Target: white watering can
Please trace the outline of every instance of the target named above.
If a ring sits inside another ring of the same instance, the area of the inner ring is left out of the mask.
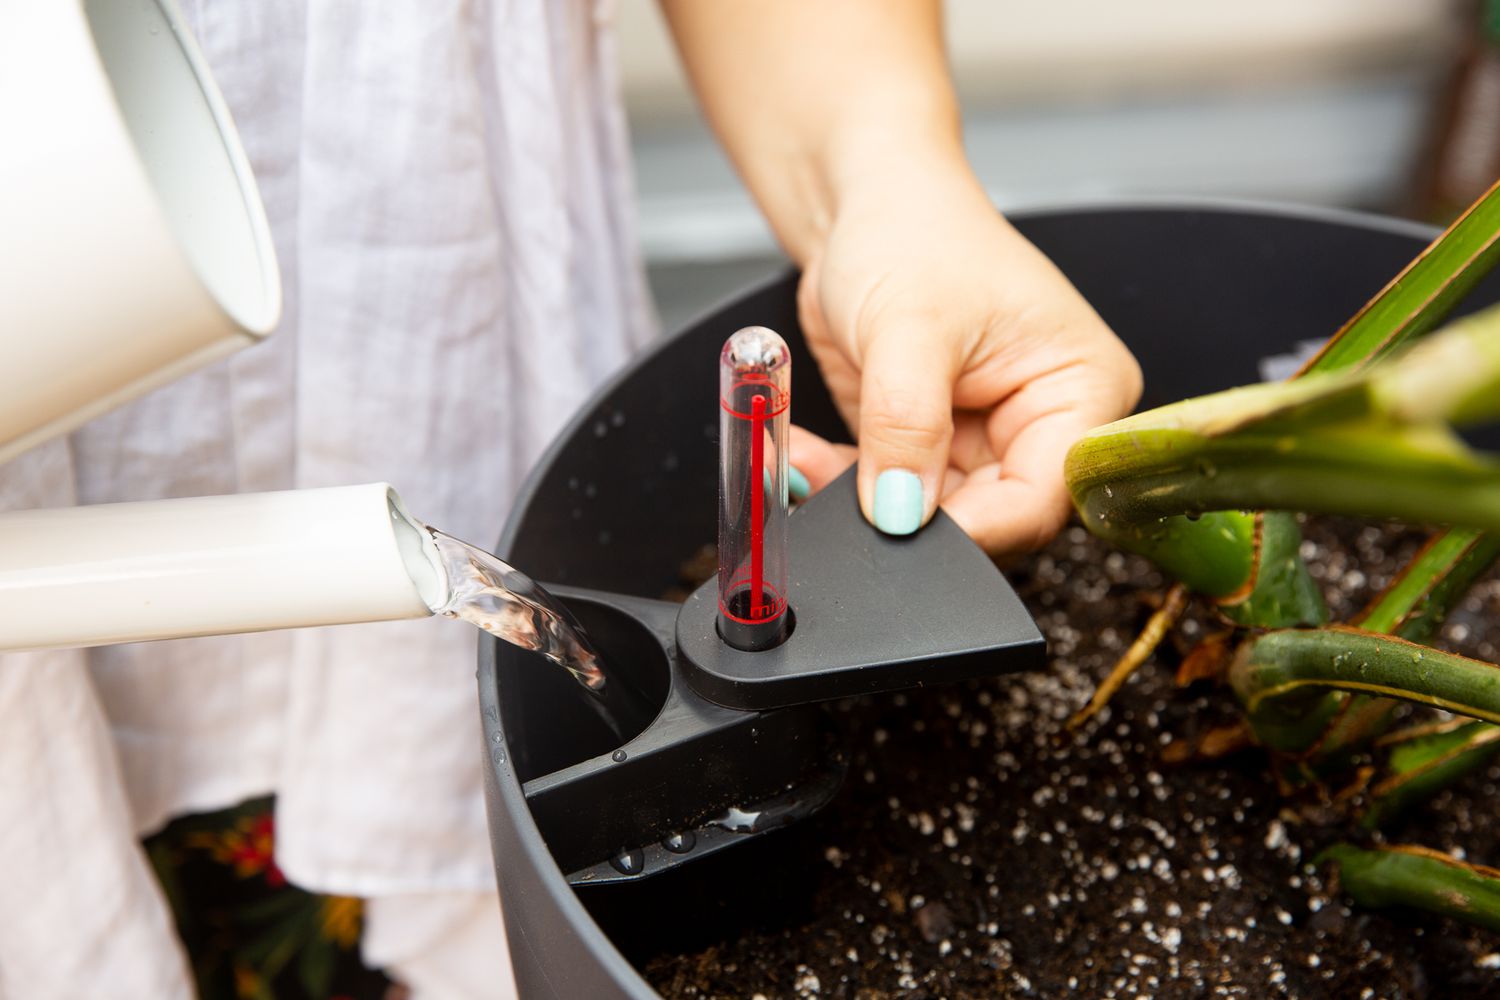
[[[247,161],[221,97],[172,0],[0,0],[0,249],[0,462],[176,377],[211,363],[270,334],[279,317],[281,292],[269,229]],[[446,601],[447,583],[432,541],[386,484],[0,513],[0,650],[68,646],[420,617]]]

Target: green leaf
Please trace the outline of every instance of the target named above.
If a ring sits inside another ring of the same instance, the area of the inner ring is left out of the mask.
[[[1500,262],[1500,183],[1495,184],[1345,325],[1299,373],[1329,372],[1361,366],[1434,329],[1487,272]]]
[[[1476,736],[1496,729],[1486,723],[1470,722],[1445,731],[1435,732],[1396,743],[1388,759],[1388,765],[1393,773],[1403,776],[1425,770],[1449,756],[1454,751],[1469,745]]]
[[[1424,801],[1493,760],[1500,751],[1500,727],[1480,722],[1472,722],[1452,730],[1402,742],[1391,753],[1388,762],[1392,775],[1370,789],[1371,805],[1362,820],[1363,828],[1371,829],[1420,802]]]
[[[1395,634],[1415,642],[1428,642],[1451,609],[1500,555],[1500,538],[1471,528],[1453,528],[1434,536],[1375,602],[1351,623],[1367,631]]]
[[[1342,887],[1360,904],[1368,907],[1410,906],[1462,920],[1500,932],[1500,870],[1466,863],[1423,847],[1407,845],[1365,850],[1349,844],[1337,844],[1323,851],[1316,860],[1335,863]]]
[[[1371,369],[1370,389],[1376,410],[1403,425],[1436,425],[1442,423],[1465,426],[1500,418],[1500,318],[1500,307],[1492,307],[1483,312],[1457,321],[1440,332],[1407,350],[1400,357]]]
[[[1253,584],[1242,600],[1236,594],[1220,598],[1217,603],[1219,611],[1232,622],[1249,627],[1274,628],[1323,624],[1328,618],[1327,607],[1319,587],[1309,574],[1300,554],[1302,535],[1294,515],[1278,511],[1268,511],[1258,515],[1258,532],[1253,551],[1254,559]]]

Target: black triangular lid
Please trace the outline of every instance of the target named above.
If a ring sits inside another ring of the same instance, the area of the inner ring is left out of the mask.
[[[792,635],[778,647],[760,652],[740,651],[718,636],[716,581],[711,580],[688,598],[677,619],[677,636],[684,673],[694,689],[709,700],[731,708],[758,710],[1043,667],[1046,646],[1037,626],[991,559],[942,511],[914,536],[888,536],[871,527],[859,510],[852,469],[791,514],[789,532],[790,579],[789,604],[795,617]]]

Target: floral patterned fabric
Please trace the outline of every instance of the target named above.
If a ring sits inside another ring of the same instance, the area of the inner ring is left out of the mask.
[[[275,832],[273,801],[266,797],[226,811],[180,818],[146,841],[145,847],[171,906],[180,935],[188,950],[201,1000],[398,1000],[406,993],[379,972],[365,968],[358,955],[363,903],[355,898],[315,895],[290,885],[274,862],[273,849]]]

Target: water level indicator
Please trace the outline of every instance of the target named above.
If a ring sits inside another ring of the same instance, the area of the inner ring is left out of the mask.
[[[788,467],[786,449],[790,409],[790,352],[780,335],[764,327],[749,327],[736,332],[725,344],[720,357],[720,431],[718,629],[725,641],[739,649],[757,651],[777,646],[787,636],[787,520],[789,513]]]

